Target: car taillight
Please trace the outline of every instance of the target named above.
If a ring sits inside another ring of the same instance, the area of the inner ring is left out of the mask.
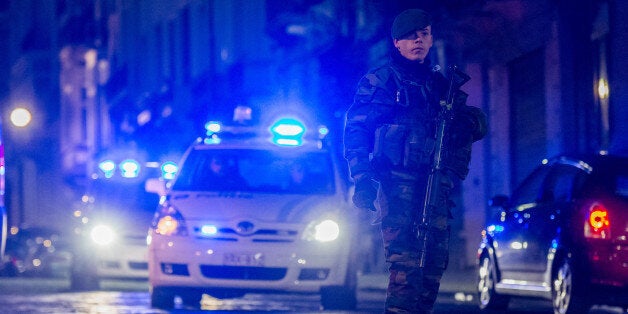
[[[590,206],[588,214],[586,217],[584,232],[585,237],[588,238],[603,239],[610,238],[610,220],[609,213],[606,207],[599,203],[595,203]]]

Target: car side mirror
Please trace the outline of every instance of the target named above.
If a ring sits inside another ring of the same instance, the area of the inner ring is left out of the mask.
[[[152,178],[147,180],[145,183],[145,190],[148,192],[155,193],[161,196],[165,195],[167,190],[166,185],[166,181],[162,179],[158,178]]]

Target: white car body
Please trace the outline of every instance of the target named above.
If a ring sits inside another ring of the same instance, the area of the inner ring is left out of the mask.
[[[96,273],[99,278],[132,279],[141,279],[145,280],[148,278],[147,259],[148,252],[146,242],[146,236],[145,235],[125,235],[125,238],[118,242],[111,245],[96,247],[94,252],[96,257]]]
[[[147,192],[144,187],[147,175],[151,177],[159,174],[157,167],[142,166],[139,176],[129,177],[121,177],[120,172],[121,166],[117,166],[118,172],[107,177],[100,168],[93,176],[88,188],[74,212],[74,233],[72,249],[73,259],[71,270],[71,287],[76,290],[90,290],[99,288],[101,279],[148,280],[148,249],[146,238],[154,212],[154,204],[160,199],[157,195]],[[132,160],[125,157],[115,161],[119,164],[124,160]],[[140,165],[149,165],[147,161]]]
[[[181,178],[177,177],[160,201],[161,211],[175,211],[183,224],[178,235],[165,235],[159,229],[159,221],[154,221],[149,236],[149,279],[152,306],[164,308],[172,307],[172,297],[178,295],[185,301],[197,302],[201,293],[222,297],[256,291],[320,293],[323,306],[327,308],[355,308],[356,270],[353,240],[355,233],[346,185],[339,174],[338,163],[332,154],[314,143],[297,147],[278,146],[263,140],[213,143],[199,142],[191,147],[184,157],[179,176],[186,176],[186,158],[200,152],[227,152],[239,159],[240,168],[244,168],[243,155],[260,154],[260,158],[252,157],[263,169],[268,164],[312,154],[323,156],[333,168],[327,191],[301,194],[276,190],[265,192],[237,188],[232,190],[189,190],[176,188]],[[328,219],[335,221],[339,228],[338,238],[332,241],[323,242],[312,239],[313,226]],[[248,176],[250,182],[264,175],[263,171],[257,174],[253,168]],[[160,188],[149,188],[147,184],[147,189],[159,192]],[[315,187],[311,185],[307,188],[313,191]],[[283,174],[276,172],[277,178]]]

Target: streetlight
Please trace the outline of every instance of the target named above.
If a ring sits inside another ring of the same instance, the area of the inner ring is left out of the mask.
[[[32,181],[28,179],[33,177],[35,169],[30,152],[29,145],[31,136],[32,112],[24,106],[17,105],[9,114],[9,120],[15,132],[10,132],[12,136],[13,141],[10,145],[10,150],[14,159],[13,167],[10,167],[11,174],[6,176],[14,178],[13,184],[14,188],[11,197],[14,204],[13,208],[9,211],[12,217],[11,222],[11,226],[18,226],[24,222],[26,214],[26,209],[31,201],[25,198],[28,193],[25,191],[32,187]],[[7,152],[7,158],[9,157]]]
[[[25,108],[18,107],[13,110],[10,114],[10,120],[14,126],[19,127],[25,127],[31,122],[32,116],[29,110]]]

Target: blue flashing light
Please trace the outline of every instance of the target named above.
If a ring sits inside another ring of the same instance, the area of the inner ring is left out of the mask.
[[[120,164],[120,168],[122,177],[127,178],[134,178],[138,177],[140,170],[140,165],[137,161],[130,159],[129,159],[122,161]]]
[[[553,239],[551,243],[551,247],[554,249],[558,248],[558,241],[555,239]]]
[[[504,231],[504,227],[501,225],[496,225],[492,224],[494,225],[490,225],[486,228],[488,232],[493,233],[499,233]]]
[[[279,120],[270,128],[274,135],[277,135],[283,137],[291,137],[302,136],[305,131],[305,126],[299,120],[288,118],[284,118]]]
[[[212,135],[207,137],[203,139],[204,144],[213,144],[211,145],[220,144],[222,139],[215,134]]]
[[[203,235],[208,236],[212,236],[218,233],[218,228],[214,225],[203,225],[200,230]]]
[[[162,173],[162,177],[167,180],[175,179],[174,178],[175,176],[178,171],[178,166],[175,162],[169,161],[163,163],[161,167]]]
[[[296,119],[288,118],[282,118],[274,123],[271,127],[270,130],[273,135],[273,143],[279,145],[294,146],[298,146],[302,144],[302,138],[306,130],[304,124],[300,121]]]
[[[329,130],[326,126],[325,126],[320,126],[318,132],[319,130],[319,134],[321,138],[324,138],[327,134],[328,136]]]
[[[205,127],[207,136],[210,136],[221,131],[222,127],[220,123],[216,121],[210,121],[205,124]]]
[[[112,160],[106,160],[99,163],[98,168],[102,171],[105,176],[105,178],[109,178],[113,177],[116,165],[115,164]]]
[[[297,139],[281,138],[275,138],[277,139],[273,139],[273,142],[278,145],[289,146],[298,146],[302,144],[302,142],[301,141]]]

